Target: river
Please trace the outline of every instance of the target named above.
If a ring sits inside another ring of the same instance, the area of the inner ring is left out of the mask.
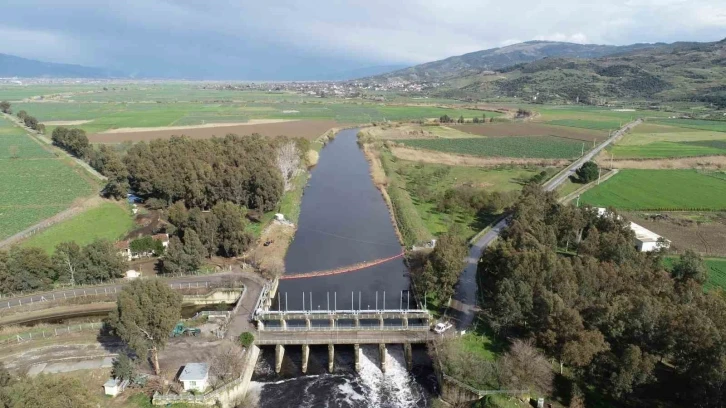
[[[313,169],[303,197],[297,233],[288,250],[285,261],[287,274],[297,274],[331,269],[401,254],[401,249],[386,204],[371,180],[369,165],[356,142],[357,129],[342,130],[321,152],[318,165]],[[301,348],[287,347],[281,374],[275,374],[273,348],[263,348],[253,380],[260,396],[260,408],[315,407],[429,407],[436,382],[425,347],[414,347],[412,372],[406,369],[401,345],[389,345],[386,374],[381,371],[377,346],[362,346],[361,372],[355,373],[352,347],[336,347],[335,371],[327,374],[327,347],[311,347],[308,375],[301,375]],[[274,308],[293,310],[326,309],[330,298],[330,309],[374,309],[378,297],[378,307],[383,308],[383,294],[385,290],[388,308],[397,308],[402,304],[414,307],[415,301],[408,292],[409,282],[406,270],[401,257],[385,263],[353,272],[330,276],[287,280],[281,281]]]

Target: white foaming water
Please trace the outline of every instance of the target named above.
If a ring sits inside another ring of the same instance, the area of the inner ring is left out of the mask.
[[[386,373],[381,372],[378,346],[363,346],[360,359],[361,368],[359,374],[361,382],[369,391],[368,398],[370,407],[392,407],[411,408],[416,407],[421,400],[418,390],[414,391],[417,386],[414,379],[409,373],[405,366],[402,346],[393,346],[387,348]]]
[[[342,397],[341,396],[342,401],[340,401],[346,405],[344,406],[357,406],[357,403],[366,403],[366,398],[354,389],[350,382],[345,382],[345,383],[338,385],[338,391]]]

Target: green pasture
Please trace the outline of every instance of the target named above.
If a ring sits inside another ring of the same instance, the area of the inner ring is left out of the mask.
[[[29,137],[23,130],[6,120],[0,119],[0,160],[9,159],[15,160],[19,159],[36,158],[48,158],[55,156],[44,148],[37,142]]]
[[[471,138],[449,139],[408,139],[398,141],[410,147],[439,151],[449,153],[491,157],[533,158],[552,159],[572,159],[581,155],[584,142],[549,136],[531,136],[533,137]],[[585,146],[586,151],[589,146]]]
[[[653,122],[662,125],[674,126],[684,128],[695,129],[718,132],[726,132],[726,121],[695,120],[693,119],[658,119]]]
[[[718,288],[726,290],[726,258],[704,258],[704,262],[708,270],[707,280],[704,284],[704,290],[712,290]],[[678,258],[670,256],[663,259],[663,263],[667,269],[671,269],[674,263]]]
[[[692,170],[640,170],[624,169],[604,183],[589,190],[582,195],[580,202],[600,207],[611,207],[628,210],[684,210],[688,209],[717,210],[726,209],[726,180]]]
[[[668,158],[687,157],[726,154],[726,133],[722,132],[647,123],[637,127],[633,132],[626,135],[613,146],[610,151],[616,158]]]
[[[74,241],[79,245],[85,245],[97,239],[106,239],[112,241],[116,241],[133,228],[134,224],[130,210],[114,203],[106,202],[97,207],[92,208],[72,218],[54,225],[46,230],[24,241],[22,245],[29,247],[39,247],[51,254],[55,247],[62,242]]]

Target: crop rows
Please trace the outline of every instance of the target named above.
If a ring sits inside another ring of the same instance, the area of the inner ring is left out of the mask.
[[[711,131],[726,132],[726,121],[693,120],[689,119],[664,119],[660,120],[657,120],[656,123],[665,125],[696,129]]]
[[[624,124],[618,121],[607,120],[603,121],[592,120],[570,119],[561,119],[559,120],[554,120],[546,122],[547,124],[554,125],[571,127],[587,129],[600,130],[616,130]]]
[[[582,154],[583,142],[549,136],[531,137],[472,138],[448,139],[414,139],[400,140],[407,146],[450,153],[490,157],[533,158],[552,159],[567,159],[576,158]]]

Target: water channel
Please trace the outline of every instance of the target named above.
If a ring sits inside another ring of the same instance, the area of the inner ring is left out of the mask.
[[[402,249],[395,234],[388,209],[370,177],[368,163],[356,142],[357,129],[342,130],[321,152],[319,163],[312,171],[311,178],[304,192],[298,229],[285,258],[287,275],[330,269],[397,255]],[[311,347],[308,375],[301,375],[301,350],[296,347],[287,347],[281,374],[274,374],[274,349],[264,347],[253,379],[260,396],[259,406],[263,408],[310,407],[425,407],[430,404],[430,395],[437,385],[425,347],[414,347],[413,370],[407,372],[401,345],[390,345],[386,374],[381,372],[377,346],[362,346],[361,371],[357,374],[354,369],[352,347],[336,347],[335,372],[327,373],[327,347]],[[281,281],[274,308],[293,310],[328,309],[368,309],[383,308],[383,292],[386,292],[386,308],[415,307],[415,299],[408,293],[409,281],[402,259],[398,258],[385,263],[353,272],[329,276]]]

